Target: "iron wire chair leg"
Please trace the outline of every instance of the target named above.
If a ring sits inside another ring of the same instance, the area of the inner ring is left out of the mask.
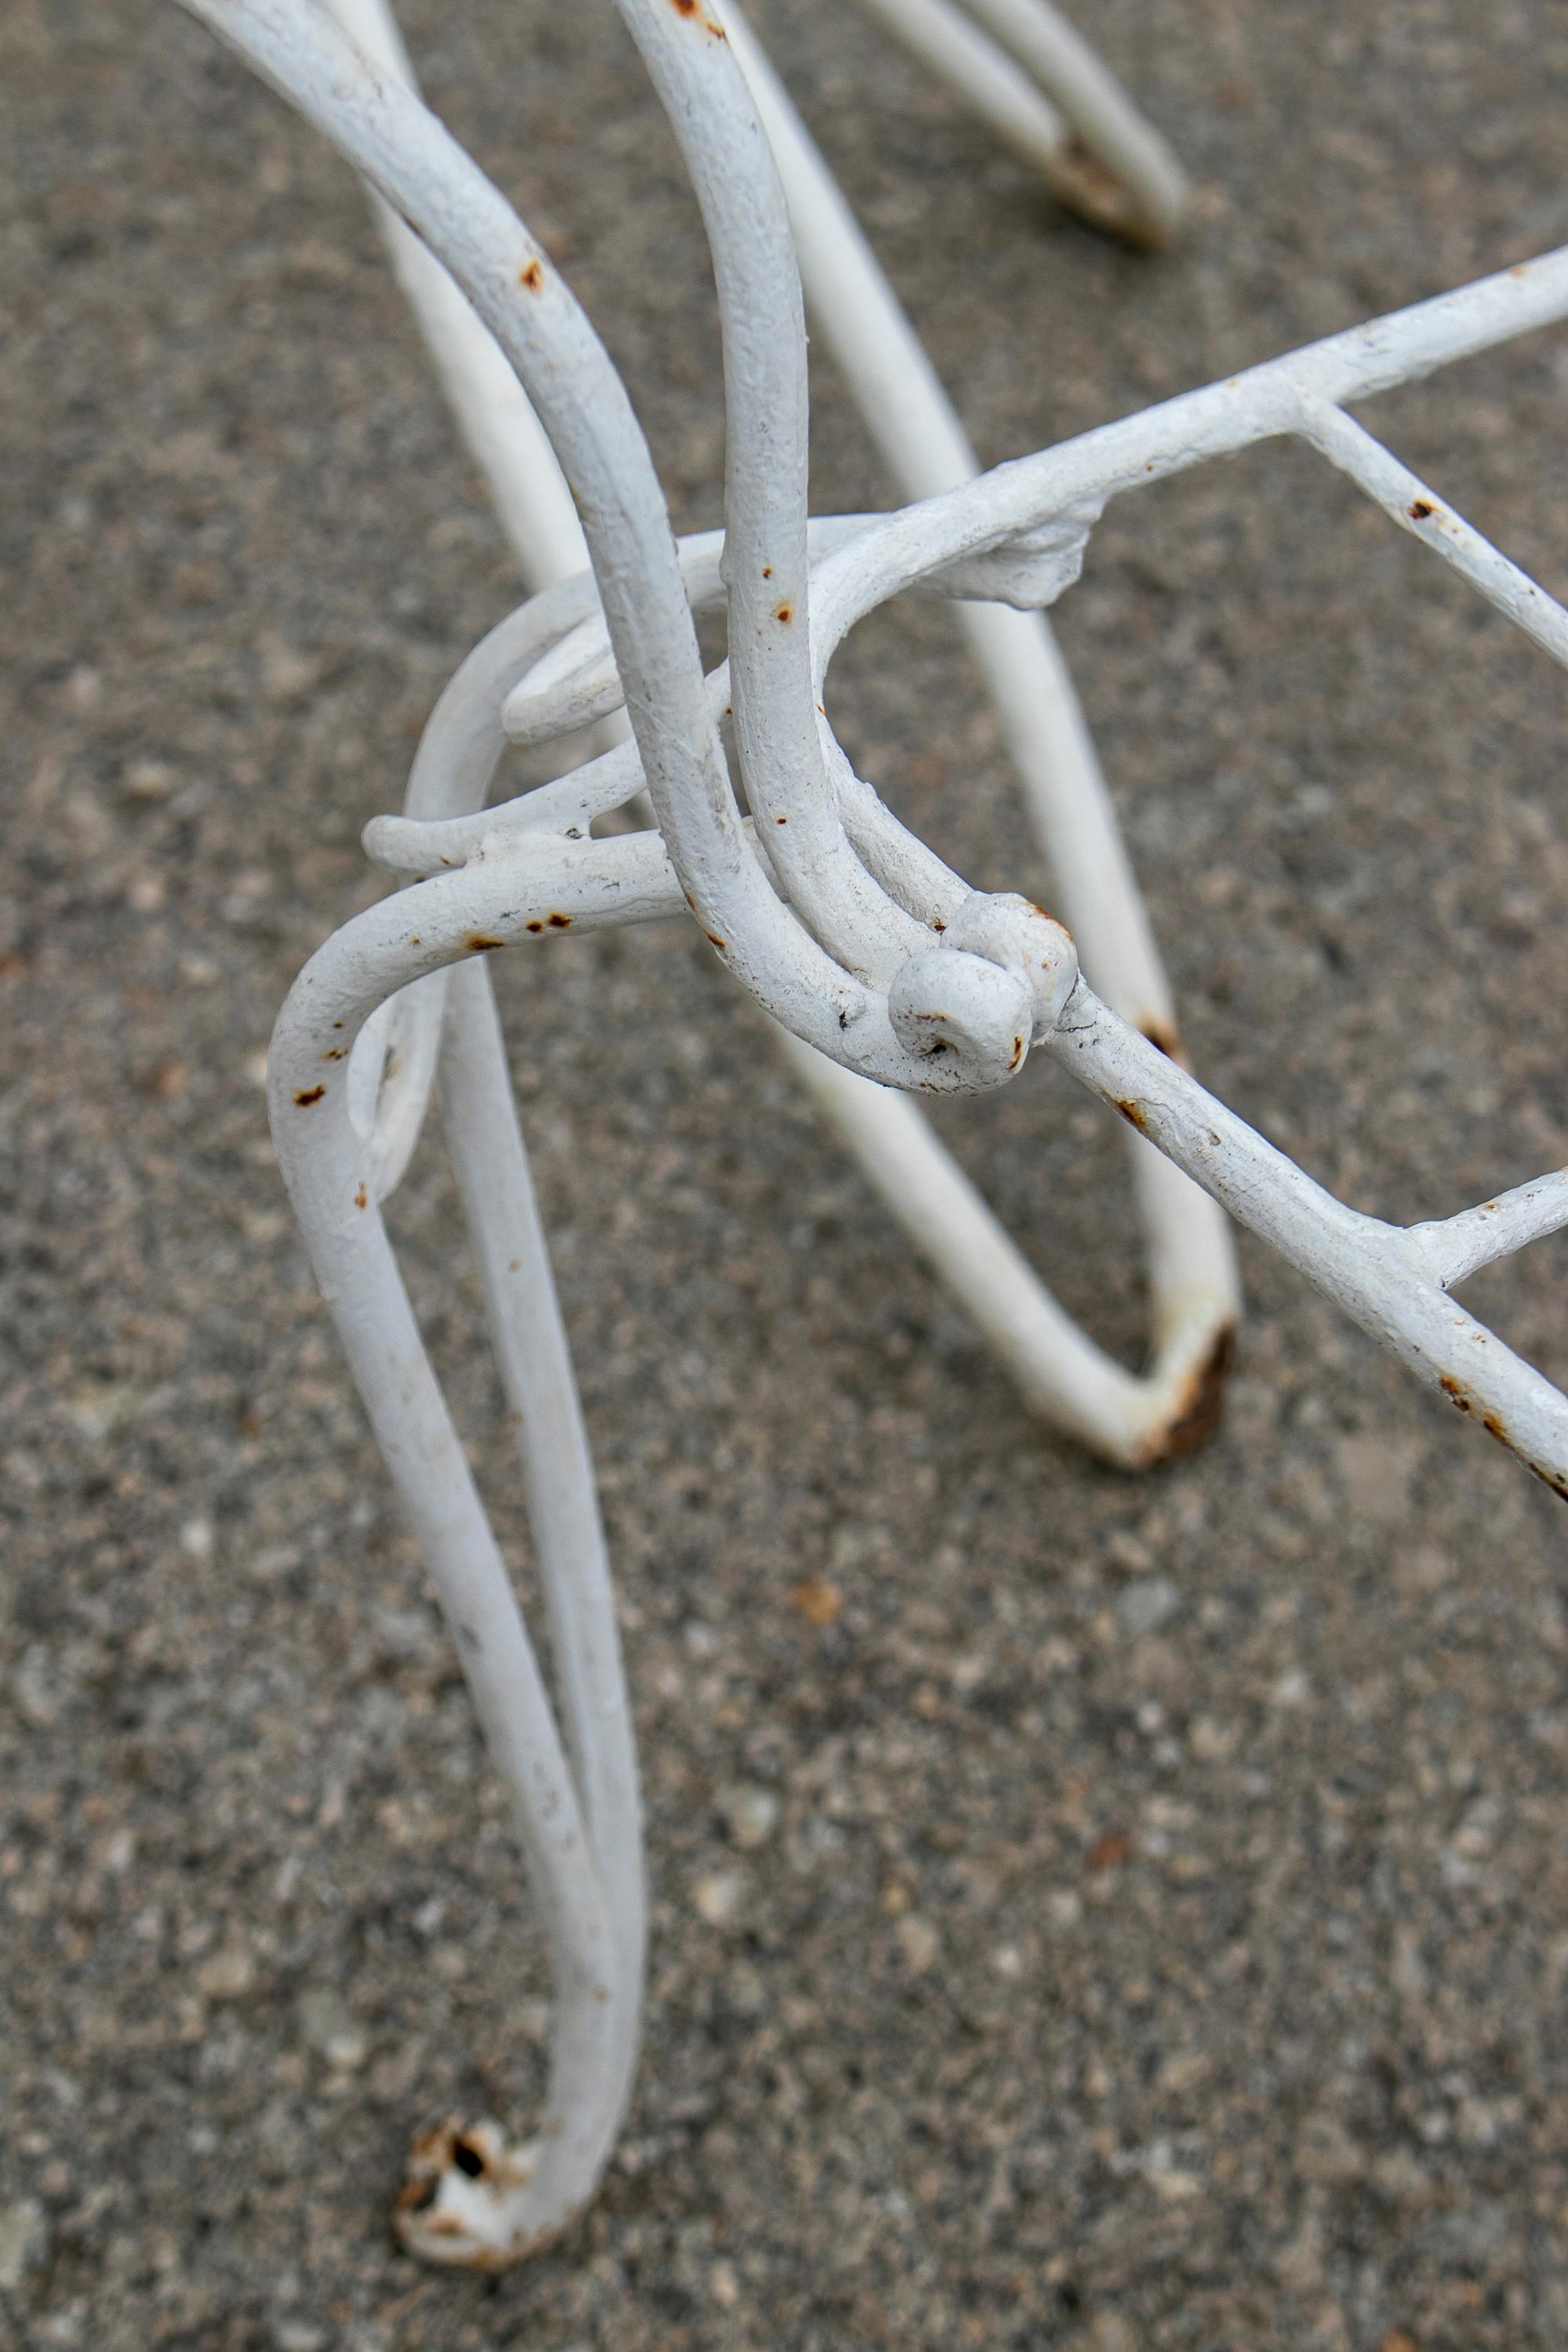
[[[363,1022],[388,991],[374,978],[334,984],[331,942],[291,991],[273,1039],[268,1086],[281,1166],[319,1281],[458,1651],[492,1760],[500,1775],[551,1946],[555,1993],[546,2107],[534,2140],[510,2150],[490,2127],[447,2131],[418,2146],[397,2219],[405,2241],[429,2260],[488,2263],[514,2258],[561,2230],[592,2193],[620,2125],[636,2058],[644,1928],[636,1777],[614,1614],[588,1465],[568,1375],[562,1385],[563,1340],[520,1136],[507,1111],[504,1053],[483,967],[455,974],[442,1085],[454,1151],[524,1461],[566,1734],[564,1747],[526,1628],[459,1439],[429,1363],[383,1223],[374,1147],[354,1126],[345,1063]],[[511,1309],[517,1303],[531,1316],[526,1341]]]

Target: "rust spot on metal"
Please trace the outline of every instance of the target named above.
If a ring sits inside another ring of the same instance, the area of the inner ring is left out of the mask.
[[[417,2251],[423,2240],[465,2241],[458,2257],[466,2266],[483,2269],[499,2268],[530,2250],[517,2245],[488,2246],[476,2241],[460,2211],[431,2211],[438,2200],[444,2176],[453,2172],[503,2191],[525,2187],[532,2176],[531,2167],[518,2162],[513,2153],[492,2140],[482,2128],[460,2126],[455,2117],[435,2130],[416,2136],[410,2146],[405,2178],[395,2200],[396,2230],[403,2242]],[[555,2231],[544,2231],[530,2245],[544,2243]],[[560,2227],[567,2227],[574,2214],[563,2215]]]
[[[762,574],[764,579],[771,579],[773,574],[773,568],[770,565],[763,565]]]
[[[1227,1323],[1216,1333],[1205,1356],[1189,1375],[1162,1433],[1155,1451],[1148,1457],[1151,1462],[1180,1458],[1201,1449],[1214,1434],[1221,1418],[1225,1388],[1235,1355],[1235,1326]]]
[[[774,822],[778,825],[785,825],[788,821],[786,816],[782,814],[775,816]]]
[[[462,2237],[468,2234],[466,2224],[458,2215],[448,2212],[434,2216],[426,2226],[432,2236]]]
[[[1139,1105],[1131,1100],[1119,1098],[1114,1100],[1113,1107],[1123,1118],[1141,1132],[1146,1134],[1148,1130],[1146,1116]]]
[[[1417,499],[1410,504],[1407,509],[1408,516],[1413,520],[1423,520],[1431,517],[1436,509],[1431,502],[1422,499]]]
[[[364,1211],[368,1206],[368,1194],[366,1183],[362,1181],[354,1196],[354,1204],[358,1210]]]
[[[542,290],[543,283],[543,271],[539,260],[535,258],[530,261],[520,273],[519,282],[528,291],[537,293]]]
[[[343,1059],[348,1052],[348,1048],[333,1047],[325,1050],[321,1058],[330,1062],[335,1062]]]
[[[1121,1866],[1131,1858],[1132,1848],[1131,1835],[1120,1830],[1103,1833],[1089,1850],[1086,1857],[1086,1867],[1092,1872],[1100,1872]]]
[[[467,939],[465,945],[468,950],[476,953],[491,951],[502,948],[505,943],[501,939],[477,932]]]
[[[1009,1071],[1016,1070],[1021,1064],[1025,1055],[1026,1040],[1024,1036],[1018,1034],[1015,1039],[1013,1054],[1008,1066]]]
[[[715,950],[721,953],[727,951],[727,941],[720,936],[710,931],[705,931],[705,936]]]
[[[341,1030],[344,1025],[343,1020],[339,1019],[332,1022],[331,1025],[335,1030]]]
[[[541,934],[544,927],[543,922],[539,919],[530,919],[526,925],[526,929],[531,934]]]
[[[1557,1473],[1546,1470],[1524,1455],[1502,1420],[1495,1412],[1486,1412],[1481,1416],[1481,1423],[1487,1433],[1520,1459],[1531,1474],[1562,1499],[1568,1500],[1568,1480]],[[1471,1413],[1475,1409],[1474,1401],[1457,1380],[1447,1374],[1441,1374],[1438,1382],[1440,1389],[1461,1412]]]
[[[945,932],[947,927],[944,921],[939,918],[932,918],[931,928],[938,934]]]
[[[554,929],[563,930],[571,927],[573,919],[569,915],[557,911],[552,911],[546,919],[548,927]]]
[[[293,1099],[296,1105],[302,1108],[310,1107],[322,1098],[326,1091],[325,1084],[319,1084],[311,1087],[296,1090]]]
[[[787,602],[782,604],[776,608],[774,616],[781,624],[789,625],[793,620],[793,607]]]

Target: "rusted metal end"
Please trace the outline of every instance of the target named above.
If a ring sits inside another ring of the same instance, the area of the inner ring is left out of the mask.
[[[431,2131],[416,2136],[410,2146],[405,2181],[394,2204],[394,2231],[405,2251],[422,2260],[440,2266],[498,2270],[520,2262],[560,2233],[570,2215],[556,2227],[521,2236],[514,2230],[508,2210],[532,2180],[533,2149],[510,2147],[498,2126],[489,2120],[464,2123],[454,2116]]]
[[[1140,1466],[1150,1466],[1192,1454],[1206,1444],[1217,1430],[1223,1412],[1225,1388],[1235,1356],[1236,1325],[1229,1320],[1216,1331],[1205,1354],[1188,1374],[1163,1426],[1152,1433],[1140,1455]]]

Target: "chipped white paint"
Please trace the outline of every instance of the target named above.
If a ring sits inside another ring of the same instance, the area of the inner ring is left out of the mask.
[[[905,477],[929,464],[921,504],[808,529],[805,508],[804,340],[789,215],[805,254],[835,201],[757,57],[709,1],[616,0],[682,141],[713,249],[725,331],[729,539],[673,544],[659,488],[623,386],[560,277],[501,198],[416,100],[378,0],[339,0],[358,47],[310,0],[184,0],[325,133],[424,240],[492,340],[443,340],[458,313],[392,232],[403,275],[515,536],[527,541],[532,508],[507,493],[518,448],[483,408],[481,349],[505,354],[566,471],[592,569],[551,581],[468,656],[430,719],[400,818],[373,824],[367,845],[406,885],[342,929],[310,961],[278,1020],[268,1081],[285,1175],[363,1398],[457,1641],[550,1932],[558,1991],[546,2115],[532,2143],[513,2150],[488,2126],[422,2143],[399,2226],[431,2260],[511,2261],[558,2231],[593,2191],[620,2122],[636,2054],[644,1927],[635,1763],[593,1480],[483,959],[516,942],[689,912],[739,982],[811,1054],[810,1076],[879,1182],[901,1167],[900,1213],[963,1292],[1042,1411],[1132,1460],[1151,1398],[1060,1317],[925,1129],[906,1093],[984,1091],[1045,1050],[1142,1137],[1160,1312],[1213,1349],[1230,1276],[1207,1196],[1271,1244],[1432,1385],[1568,1496],[1568,1402],[1447,1296],[1467,1272],[1568,1221],[1568,1174],[1555,1174],[1444,1223],[1405,1231],[1345,1209],[1141,1032],[1167,1018],[1158,970],[1112,831],[1062,898],[1084,942],[1108,919],[1089,984],[1070,932],[1021,898],[973,892],[853,774],[825,714],[831,656],[855,622],[894,595],[922,589],[1037,609],[1064,590],[1107,499],[1261,440],[1292,434],[1321,451],[1560,659],[1562,611],[1343,414],[1342,404],[1568,313],[1568,253],[1551,256],[974,478],[950,416],[919,393],[891,446]],[[380,1213],[410,1151],[437,1069],[494,1342],[524,1462],[559,1685],[559,1722],[402,1285]],[[625,705],[632,738],[518,800],[483,808],[510,732],[538,744]],[[848,312],[874,284],[856,247],[841,280],[809,261],[813,298],[853,380],[868,358]],[[1045,20],[1035,0],[971,0],[973,16],[1018,59]],[[1165,1438],[1200,1398],[1204,1363],[1156,1360]],[[732,661],[703,678],[691,609],[723,591]],[[591,823],[647,790],[656,827],[595,840]],[[535,544],[537,578],[576,561],[560,503]],[[1047,668],[1035,708],[1065,742],[1076,720],[1065,678]],[[742,817],[718,731],[731,708],[749,816]],[[384,1047],[395,1021],[408,1048],[393,1072]],[[1030,659],[1051,643],[1031,618]]]

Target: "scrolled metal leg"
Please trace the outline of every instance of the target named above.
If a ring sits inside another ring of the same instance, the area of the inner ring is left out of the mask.
[[[350,1063],[363,1024],[415,958],[384,925],[369,951],[353,926],[312,960],[279,1014],[268,1074],[275,1137],[293,1204],[368,1414],[422,1552],[506,1792],[551,1947],[555,1995],[545,2113],[527,2144],[509,2147],[492,2125],[448,2126],[416,2141],[395,2224],[405,2245],[430,2262],[486,2267],[513,2262],[560,2232],[593,2193],[621,2123],[637,2060],[646,1921],[635,1750],[593,1471],[486,970],[471,961],[451,974],[441,1076],[444,1115],[524,1475],[565,1735],[563,1740],[509,1577],[418,1331],[383,1223],[374,1138],[354,1125]]]

